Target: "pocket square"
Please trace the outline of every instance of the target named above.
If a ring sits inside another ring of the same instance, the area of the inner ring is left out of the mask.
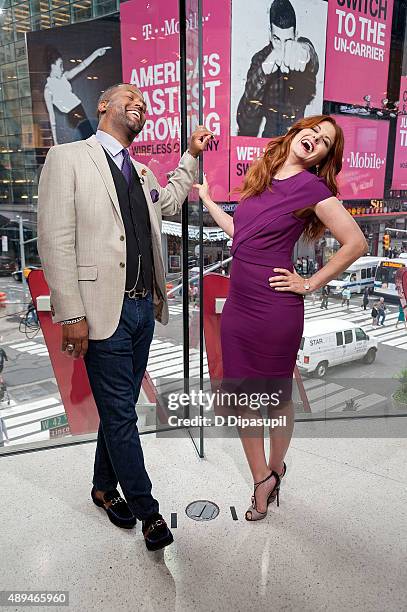
[[[153,203],[155,203],[157,202],[159,198],[159,194],[157,190],[154,189],[150,191],[150,195]]]

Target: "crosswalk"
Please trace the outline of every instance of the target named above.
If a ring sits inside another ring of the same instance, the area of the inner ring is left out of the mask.
[[[349,388],[335,382],[318,379],[304,379],[303,383],[310,406],[311,413],[314,414],[325,412],[334,413],[356,413],[366,409],[370,412],[382,413],[388,402],[388,398],[383,395],[375,393],[367,393],[359,389],[353,387]]]
[[[47,348],[46,345],[38,341],[31,341],[25,340],[25,341],[9,344],[9,348],[16,350],[16,351],[33,355],[46,356],[50,355]]]
[[[35,441],[48,440],[50,435],[48,430],[41,431],[41,421],[50,418],[66,413],[59,397],[49,397],[30,402],[18,403],[11,399],[9,404],[2,402],[0,414],[4,419],[8,432],[9,439],[11,444],[16,444],[25,441],[33,442]]]
[[[328,305],[328,310],[321,309],[318,300],[313,305],[312,300],[306,300],[304,304],[305,308],[304,317],[305,321],[309,321],[321,319],[333,319],[338,318],[343,320],[347,320],[358,325],[370,336],[377,338],[378,342],[398,349],[407,350],[407,330],[404,326],[404,324],[400,322],[397,329],[394,328],[398,318],[398,309],[386,315],[384,326],[373,326],[370,314],[371,309],[370,307],[365,311],[358,306],[350,305],[349,309],[342,307],[340,303],[332,303]]]

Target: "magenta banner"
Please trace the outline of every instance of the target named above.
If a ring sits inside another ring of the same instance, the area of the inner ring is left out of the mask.
[[[145,1],[133,0],[120,5],[122,50],[123,80],[140,88],[147,102],[147,120],[144,128],[131,147],[135,159],[149,166],[163,185],[167,182],[167,173],[175,169],[180,157],[180,117],[179,100],[180,72],[178,6],[178,0],[164,0],[152,3]],[[229,181],[229,130],[230,36],[230,3],[216,0],[203,0],[203,76],[204,124],[216,134],[205,155],[205,169],[213,198],[217,201],[228,201]],[[198,62],[197,41],[198,15],[192,12],[188,17],[188,29],[187,72],[189,134],[198,126]]]
[[[339,198],[344,199],[379,199],[383,198],[389,127],[389,122],[384,120],[377,120],[365,119],[343,115],[332,115],[344,131],[345,144],[342,170],[338,176],[338,183],[340,191]]]
[[[387,84],[393,8],[393,0],[328,0],[328,11],[326,74],[323,99],[365,106],[364,96],[370,96],[371,107],[382,107],[381,100],[387,97]]]
[[[407,190],[407,76],[402,76],[400,84],[400,97],[399,95],[400,104],[399,109],[401,114],[399,114],[397,119],[393,174],[392,181],[392,190]]]

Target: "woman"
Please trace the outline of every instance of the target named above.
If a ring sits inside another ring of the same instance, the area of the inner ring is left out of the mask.
[[[70,128],[78,128],[81,135],[81,139],[86,139],[92,135],[94,131],[78,96],[72,91],[71,80],[89,66],[95,59],[104,55],[112,47],[103,47],[96,50],[90,55],[70,70],[65,71],[61,55],[58,50],[53,47],[49,46],[46,49],[46,61],[49,73],[44,90],[44,98],[48,113],[50,122],[53,141],[54,146],[60,142],[57,136],[57,132],[56,119],[54,106],[64,115]],[[63,143],[65,138],[61,138]]]
[[[399,322],[404,322],[404,327],[406,330],[407,326],[405,312],[406,308],[407,310],[407,304],[404,308],[402,305],[401,301],[400,299],[399,306],[399,310],[397,322],[396,321],[395,327],[397,330]]]
[[[286,417],[286,431],[270,428],[270,453],[268,462],[265,455],[263,427],[240,428],[239,433],[254,481],[252,504],[246,513],[246,520],[257,520],[266,517],[268,504],[278,497],[281,479],[286,471],[284,460],[292,435],[294,412],[291,396],[292,377],[303,329],[304,315],[304,296],[327,284],[367,251],[367,243],[358,225],[335,196],[337,192],[336,176],[341,169],[344,139],[342,130],[331,116],[319,115],[298,120],[284,136],[276,138],[267,145],[263,156],[251,166],[240,190],[242,200],[232,218],[211,200],[207,182],[197,186],[202,200],[215,221],[233,240],[231,252],[233,256],[229,294],[224,305],[221,321],[221,337],[224,380],[234,382],[236,389],[252,388],[254,380],[262,388],[279,388],[282,380],[284,388],[278,409],[273,409],[273,417]],[[310,278],[305,279],[295,271],[292,261],[293,246],[302,233],[308,241],[314,241],[324,234],[326,226],[342,246],[334,256]],[[258,415],[249,410],[251,417]]]

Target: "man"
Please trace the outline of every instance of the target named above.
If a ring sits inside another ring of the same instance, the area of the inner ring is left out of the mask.
[[[98,103],[99,123],[97,133],[86,140],[52,147],[48,153],[39,184],[38,229],[38,248],[46,278],[50,288],[52,321],[62,323],[62,350],[74,358],[83,357],[100,418],[91,497],[96,505],[104,508],[110,520],[118,526],[130,528],[140,519],[147,548],[154,551],[173,542],[172,535],[159,511],[159,504],[151,493],[151,482],[146,471],[137,426],[136,404],[147,362],[156,319],[164,325],[169,321],[161,247],[161,214],[174,215],[179,211],[195,179],[198,157],[213,134],[201,126],[192,136],[189,149],[182,157],[166,188],[161,187],[150,170],[130,158],[128,148],[145,123],[146,105],[141,92],[132,85],[123,83],[111,87],[103,93]],[[126,499],[121,498],[117,489],[118,481]]]
[[[377,308],[378,314],[377,321],[378,325],[380,325],[384,326],[384,323],[386,315],[387,305],[385,304],[384,297],[380,297]]]
[[[237,109],[238,136],[258,136],[263,117],[267,121],[261,136],[269,138],[285,134],[290,126],[305,114],[305,108],[316,95],[316,77],[319,67],[318,57],[310,40],[299,36],[296,30],[296,15],[293,7],[289,0],[274,0],[270,8],[270,43],[253,56],[247,76],[245,90]]]

